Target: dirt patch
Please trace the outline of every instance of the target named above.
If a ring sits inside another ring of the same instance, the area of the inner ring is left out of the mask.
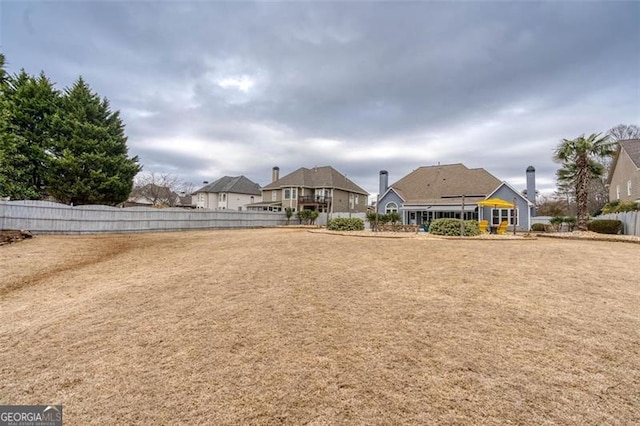
[[[63,403],[68,424],[181,424],[639,424],[640,352],[640,290],[637,280],[638,246],[596,241],[586,242],[560,239],[477,241],[418,238],[353,238],[288,229],[266,229],[111,236],[42,236],[26,244],[9,245],[0,250],[0,287],[14,281],[31,283],[17,287],[0,298],[0,400],[7,404]]]
[[[33,235],[29,231],[9,230],[0,230],[0,246],[17,242],[22,240],[27,239],[33,238]]]

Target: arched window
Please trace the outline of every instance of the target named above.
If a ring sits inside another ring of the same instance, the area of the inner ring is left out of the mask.
[[[385,209],[385,213],[388,214],[392,212],[396,212],[398,211],[398,207],[396,203],[392,202],[390,202],[386,204]]]

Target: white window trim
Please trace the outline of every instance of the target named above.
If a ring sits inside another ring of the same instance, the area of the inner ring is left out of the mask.
[[[393,202],[388,202],[385,206],[385,214],[387,214],[393,212],[398,212],[398,207],[397,203]],[[390,208],[390,205],[396,206],[394,208]]]
[[[620,200],[620,185],[616,185],[616,199]]]
[[[632,182],[633,181],[629,180],[627,182],[627,196],[631,196],[632,192]]]
[[[510,212],[514,209],[510,209],[492,208],[491,211],[491,218],[490,222],[492,226],[499,226],[502,221],[506,220],[509,226],[513,226],[513,223],[511,221],[511,216]],[[520,209],[515,208],[515,213],[516,226],[520,225]],[[497,218],[498,219],[497,223],[494,221],[495,217],[493,213],[496,210],[500,212]],[[507,210],[507,216],[505,217],[502,216],[502,210]]]

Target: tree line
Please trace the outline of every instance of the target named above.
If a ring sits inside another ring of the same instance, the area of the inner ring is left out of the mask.
[[[118,111],[112,111],[108,99],[99,97],[81,76],[72,86],[59,91],[43,72],[36,76],[30,75],[23,70],[12,76],[5,71],[5,57],[0,53],[0,197],[14,199],[53,199],[66,204],[99,204],[114,205],[127,199],[131,191],[134,177],[141,169],[138,158],[129,156],[124,124]]]

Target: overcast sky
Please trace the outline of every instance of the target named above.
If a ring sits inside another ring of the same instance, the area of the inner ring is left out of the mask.
[[[145,171],[170,172],[197,185],[227,175],[244,175],[263,186],[270,182],[272,166],[280,166],[281,176],[301,167],[331,165],[368,191],[377,193],[379,169],[388,169],[391,183],[420,166],[461,162],[470,167],[482,167],[518,189],[524,189],[526,166],[535,166],[539,191],[550,192],[555,188],[553,151],[561,139],[605,131],[617,124],[640,124],[640,2],[352,2],[76,1],[0,1],[0,46],[11,74],[22,68],[33,75],[43,70],[60,90],[81,76],[122,115],[126,125],[130,155],[138,155]]]

